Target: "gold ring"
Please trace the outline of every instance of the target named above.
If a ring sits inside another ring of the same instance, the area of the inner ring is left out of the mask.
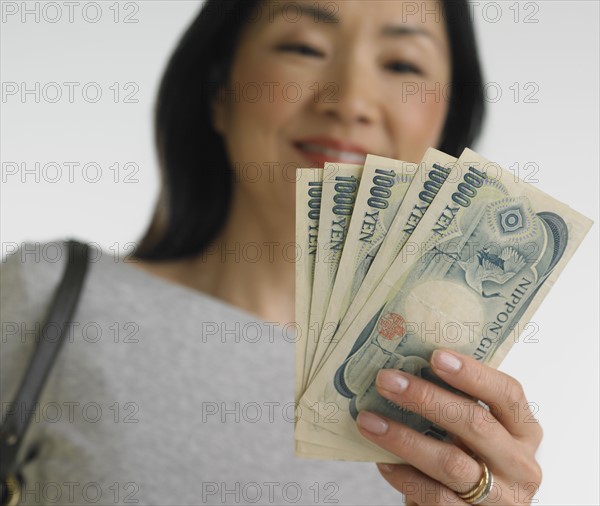
[[[7,493],[5,506],[15,506],[19,504],[21,492],[19,482],[13,474],[7,476],[5,481],[6,491]]]
[[[485,500],[489,495],[493,486],[493,476],[484,462],[480,461],[482,469],[482,476],[478,483],[469,491],[462,493],[457,493],[458,497],[469,504],[479,504]]]

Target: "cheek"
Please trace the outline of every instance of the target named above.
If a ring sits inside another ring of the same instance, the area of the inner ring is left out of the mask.
[[[414,104],[410,104],[408,111],[409,118],[414,126],[415,134],[425,142],[432,146],[438,143],[446,116],[447,109],[446,102],[433,97],[423,101],[419,101]]]
[[[268,134],[274,134],[290,122],[302,108],[309,91],[307,83],[297,79],[293,73],[271,64],[267,60],[245,65],[241,72],[236,73],[232,76],[235,95],[235,105],[230,111],[230,117],[233,123],[242,124],[246,127],[250,126],[252,130]]]
[[[415,93],[401,95],[393,101],[391,109],[393,113],[391,122],[394,135],[395,145],[401,147],[404,153],[410,153],[410,157],[419,160],[421,156],[428,147],[434,147],[439,144],[448,109],[447,101],[441,92],[424,93],[428,90],[424,85]]]
[[[226,134],[229,158],[238,174],[238,180],[250,193],[261,196],[274,194],[273,187],[274,183],[279,188],[276,193],[282,195],[287,203],[294,202],[295,186],[295,164],[287,167],[291,154],[284,150],[290,126],[296,125],[307,104],[307,100],[312,98],[309,80],[304,76],[302,80],[284,67],[264,59],[259,61],[249,59],[232,70],[230,89],[230,99],[227,109]]]

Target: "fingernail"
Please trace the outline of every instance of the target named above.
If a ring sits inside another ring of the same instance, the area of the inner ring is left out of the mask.
[[[385,420],[378,416],[372,413],[362,411],[364,412],[360,412],[357,418],[357,422],[360,427],[367,431],[377,435],[382,435],[386,433],[388,429],[388,424]]]
[[[378,386],[386,390],[396,393],[400,393],[404,391],[408,387],[409,381],[407,377],[401,373],[395,370],[388,369],[379,371],[376,381]]]
[[[394,465],[391,464],[379,463],[377,465],[380,471],[384,472],[385,473],[391,473],[393,470],[394,472]]]
[[[432,356],[432,361],[436,367],[442,370],[450,373],[454,373],[458,371],[462,366],[462,362],[459,358],[454,355],[440,350],[435,350]]]

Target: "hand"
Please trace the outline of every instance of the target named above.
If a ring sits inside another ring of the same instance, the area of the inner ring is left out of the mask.
[[[437,350],[432,355],[431,362],[434,372],[448,384],[487,404],[489,411],[476,402],[457,395],[421,378],[396,370],[381,370],[376,379],[377,390],[382,396],[423,416],[456,436],[454,444],[440,441],[417,432],[402,424],[369,412],[360,412],[357,421],[361,435],[408,462],[396,465],[378,464],[381,474],[395,488],[405,494],[408,504],[462,505],[467,504],[456,495],[473,489],[482,476],[482,467],[472,455],[476,455],[486,464],[493,475],[494,485],[487,500],[482,503],[495,505],[530,504],[541,482],[541,469],[534,456],[542,438],[542,429],[530,410],[521,385],[512,377],[480,363],[472,358],[453,351]]]

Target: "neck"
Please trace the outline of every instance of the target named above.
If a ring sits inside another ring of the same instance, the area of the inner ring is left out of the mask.
[[[205,263],[196,261],[195,269],[198,275],[199,288],[259,316],[267,321],[278,321],[287,323],[294,320],[294,281],[295,265],[294,260],[295,250],[293,245],[295,238],[293,213],[274,212],[272,203],[264,203],[256,202],[242,190],[237,189],[227,224],[214,242],[214,254],[205,256]]]
[[[171,263],[140,266],[160,276],[216,297],[253,314],[266,321],[284,324],[294,321],[295,232],[293,207],[274,212],[273,203],[258,203],[242,190],[236,188],[229,216],[225,227],[204,253],[193,258]]]

